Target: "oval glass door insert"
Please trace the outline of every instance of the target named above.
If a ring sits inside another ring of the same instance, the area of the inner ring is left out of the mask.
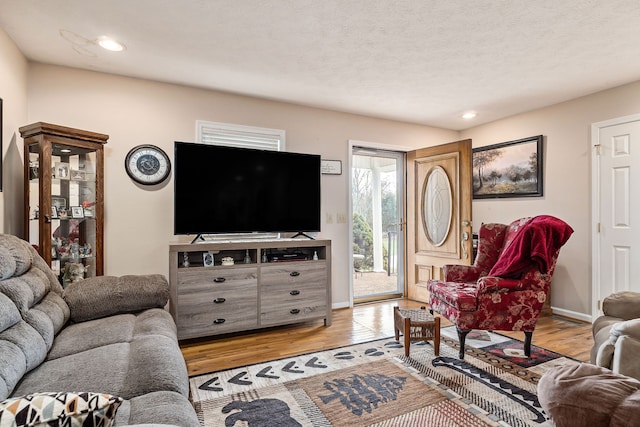
[[[444,169],[440,166],[436,166],[430,170],[424,184],[423,192],[422,215],[423,225],[428,239],[434,246],[441,246],[445,241],[449,233],[451,223],[453,214],[451,185],[448,177]]]

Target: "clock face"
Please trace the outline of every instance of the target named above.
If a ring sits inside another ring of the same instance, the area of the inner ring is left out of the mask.
[[[125,168],[129,176],[135,181],[144,185],[154,185],[162,182],[168,177],[171,169],[170,161],[166,153],[158,147],[151,145],[139,145],[130,150],[125,160]]]

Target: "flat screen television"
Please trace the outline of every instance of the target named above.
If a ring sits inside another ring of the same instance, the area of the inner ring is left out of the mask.
[[[277,151],[270,151],[181,142],[174,142],[174,234],[197,234],[272,232],[320,232],[321,171],[319,155]]]

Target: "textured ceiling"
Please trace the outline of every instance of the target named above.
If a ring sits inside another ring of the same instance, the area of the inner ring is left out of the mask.
[[[437,0],[107,0],[0,0],[0,26],[30,60],[231,92],[307,105],[459,130],[638,80],[640,76],[640,0]],[[89,42],[103,35],[115,37],[128,47],[121,53],[108,52]],[[468,122],[459,117],[467,110],[477,111],[477,118]]]

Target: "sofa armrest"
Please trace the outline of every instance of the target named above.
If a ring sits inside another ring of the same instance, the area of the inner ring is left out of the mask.
[[[601,344],[597,349],[596,358],[596,365],[610,369],[617,373],[623,374],[640,380],[640,365],[637,356],[640,352],[640,319],[633,319],[633,320],[618,322],[611,327],[609,339]]]
[[[101,276],[89,278],[72,284],[66,288],[63,297],[69,307],[71,321],[80,322],[109,316],[117,314],[138,312],[149,308],[164,308],[169,299],[169,284],[164,276],[157,274],[151,275],[127,275],[119,277],[109,276]]]
[[[640,292],[624,291],[611,294],[603,300],[603,313],[608,316],[620,318],[626,320],[640,318]]]

